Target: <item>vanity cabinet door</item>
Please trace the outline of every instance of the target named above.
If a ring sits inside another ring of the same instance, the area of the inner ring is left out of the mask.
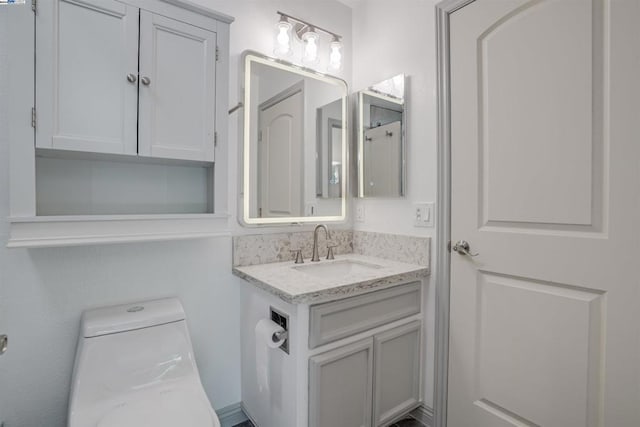
[[[139,156],[213,162],[214,158],[215,116],[216,32],[141,10],[140,27],[140,81]]]
[[[38,3],[38,13],[36,17],[36,147],[102,153],[137,154],[137,115],[138,21],[139,9],[114,0],[46,0]]]
[[[371,427],[372,399],[373,347],[373,337],[310,358],[309,395],[309,427]]]
[[[374,409],[374,426],[380,426],[384,425],[397,416],[417,406],[420,398],[420,362],[421,322],[416,321],[376,335],[374,339],[375,353],[373,405]]]

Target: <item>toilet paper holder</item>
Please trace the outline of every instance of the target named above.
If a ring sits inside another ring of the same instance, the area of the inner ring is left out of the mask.
[[[284,330],[285,331],[281,331],[275,332],[272,336],[272,340],[273,342],[277,342],[283,339],[288,339],[289,333],[288,335],[288,331]]]
[[[287,354],[289,354],[290,343],[289,334],[289,315],[286,314],[276,309],[272,306],[270,306],[270,319],[275,323],[282,327],[284,330],[273,334],[272,337],[273,342],[277,342],[284,338],[284,341],[279,348]]]

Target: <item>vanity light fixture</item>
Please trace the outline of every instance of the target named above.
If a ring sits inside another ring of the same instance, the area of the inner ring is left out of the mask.
[[[342,69],[343,46],[340,35],[322,28],[303,20],[279,11],[277,13],[280,17],[277,27],[275,54],[279,57],[290,56],[293,50],[291,44],[293,38],[291,34],[295,34],[296,38],[302,45],[302,51],[300,62],[307,66],[316,66],[320,61],[321,52],[323,49],[321,42],[321,34],[325,34],[331,37],[329,45],[327,61],[327,70],[334,72]]]

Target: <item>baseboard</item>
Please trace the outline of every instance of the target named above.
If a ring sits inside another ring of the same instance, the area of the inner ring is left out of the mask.
[[[423,405],[421,405],[412,411],[411,414],[413,417],[424,424],[429,427],[433,427],[433,409]]]
[[[243,412],[241,403],[240,402],[227,406],[216,411],[216,412],[221,424],[221,427],[232,427],[245,421],[248,419],[244,412]]]
[[[227,406],[216,411],[222,427],[232,427],[250,419],[245,412],[241,402]],[[421,405],[410,412],[410,415],[427,426],[428,427],[433,427],[433,409],[423,405]]]

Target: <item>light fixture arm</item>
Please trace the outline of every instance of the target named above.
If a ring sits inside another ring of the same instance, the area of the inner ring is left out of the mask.
[[[337,41],[341,41],[342,36],[334,32],[327,30],[309,22],[292,16],[283,12],[277,11],[281,18],[301,24],[305,26],[305,28],[309,28],[318,31],[320,31],[333,37]]]

